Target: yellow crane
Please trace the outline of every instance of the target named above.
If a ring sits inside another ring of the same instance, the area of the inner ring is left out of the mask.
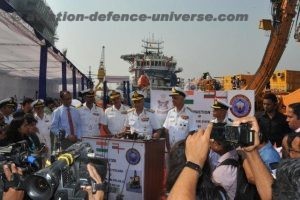
[[[245,89],[255,90],[255,96],[258,97],[263,91],[266,85],[272,76],[286,47],[293,25],[293,20],[296,14],[296,10],[298,7],[298,14],[299,12],[299,0],[271,0],[272,6],[273,24],[271,24],[271,20],[262,20],[260,24],[260,28],[271,31],[271,33],[269,41],[260,65],[260,66],[253,77],[252,81],[248,81],[248,84]],[[295,40],[297,35],[299,36],[299,33],[295,33]]]
[[[105,63],[105,46],[102,46],[102,50],[101,55],[100,62],[98,70],[97,79],[98,79],[98,83],[95,87],[95,91],[101,91],[103,90],[102,85],[103,87],[103,82],[106,74]]]

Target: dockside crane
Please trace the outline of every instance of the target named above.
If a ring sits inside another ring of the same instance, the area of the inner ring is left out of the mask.
[[[98,70],[97,79],[98,79],[98,83],[95,87],[95,91],[101,91],[103,90],[102,85],[103,87],[103,82],[106,74],[105,63],[105,46],[102,46],[102,50],[101,55],[100,62]]]
[[[258,97],[263,91],[266,85],[272,76],[277,66],[284,51],[293,27],[294,22],[294,18],[296,15],[296,9],[299,17],[299,0],[271,0],[272,7],[272,11],[273,23],[271,23],[271,20],[261,20],[260,28],[266,30],[270,30],[271,32],[270,38],[268,44],[261,62],[260,66],[253,77],[252,81],[249,81],[245,89],[255,90],[255,96]],[[293,37],[299,42],[300,40],[300,29],[299,24]]]

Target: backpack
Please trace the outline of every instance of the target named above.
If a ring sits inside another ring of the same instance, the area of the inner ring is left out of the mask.
[[[248,182],[245,172],[242,165],[242,160],[240,156],[239,155],[239,160],[232,159],[230,158],[223,161],[219,166],[224,165],[229,165],[233,166],[237,168],[237,185],[235,197],[234,199],[237,200],[253,200],[260,199],[256,186]]]

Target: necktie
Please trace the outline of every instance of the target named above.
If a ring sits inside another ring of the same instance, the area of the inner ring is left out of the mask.
[[[71,135],[75,135],[74,126],[71,114],[70,109],[68,106],[67,111],[68,120],[69,124],[70,132]]]

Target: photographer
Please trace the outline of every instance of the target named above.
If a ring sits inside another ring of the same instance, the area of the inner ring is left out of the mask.
[[[272,199],[272,191],[271,187],[273,183],[274,180],[271,174],[262,160],[260,156],[258,151],[258,147],[260,143],[259,138],[259,126],[257,121],[255,117],[244,117],[233,122],[233,125],[239,125],[242,123],[247,123],[251,125],[251,129],[255,131],[255,134],[254,145],[246,147],[243,148],[243,152],[244,151],[254,177],[255,183],[257,189],[261,199]]]
[[[24,199],[24,191],[20,190],[17,190],[13,188],[9,188],[7,191],[3,192],[2,200],[20,200]],[[3,168],[4,173],[7,180],[10,181],[13,173],[17,173],[21,175],[22,175],[22,171],[19,167],[18,169],[15,164],[11,164],[10,169],[8,165],[4,165]]]
[[[189,136],[186,141],[185,152],[187,160],[188,161],[184,168],[180,174],[169,195],[168,199],[172,199],[189,200],[196,199],[196,187],[199,176],[201,176],[201,170],[204,165],[209,150],[209,146],[210,136],[212,129],[212,124],[209,124],[205,132],[203,130],[199,130],[194,134]],[[265,165],[262,161],[257,150],[257,146],[259,145],[259,127],[255,117],[246,117],[238,120],[234,122],[234,125],[239,125],[242,123],[248,123],[251,125],[251,129],[254,130],[255,138],[254,145],[243,148],[247,159],[248,159],[256,182],[257,189],[259,193],[261,199],[272,199],[272,192],[271,188],[273,181],[272,177]]]
[[[230,142],[226,141],[224,137],[219,136],[214,139],[211,139],[210,144],[211,150],[212,150],[220,156],[217,161],[217,163],[216,167],[212,173],[212,181],[217,185],[219,185],[225,189],[230,199],[234,199],[236,193],[237,187],[237,167],[235,167],[231,165],[222,165],[222,163],[229,159],[234,159],[232,160],[238,161],[238,155],[236,149],[232,146]]]

